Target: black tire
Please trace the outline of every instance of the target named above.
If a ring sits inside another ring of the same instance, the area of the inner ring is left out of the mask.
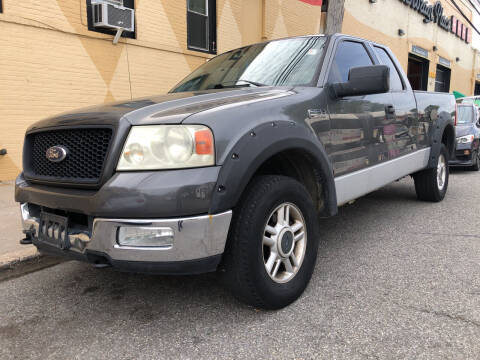
[[[471,167],[471,170],[474,171],[480,171],[479,150],[478,150],[474,152],[472,156],[473,164]]]
[[[297,299],[304,291],[312,275],[316,262],[319,240],[317,228],[318,222],[314,204],[310,195],[302,184],[289,177],[279,176],[259,176],[253,180],[243,195],[239,205],[235,208],[226,249],[221,270],[221,274],[225,284],[237,299],[254,307],[273,310],[283,308]],[[288,282],[282,283],[275,282],[266,270],[263,239],[265,232],[265,227],[273,211],[285,203],[293,204],[299,209],[303,217],[307,235],[303,260],[295,275]]]
[[[414,175],[415,188],[418,199],[424,201],[439,202],[443,200],[446,194],[448,188],[449,176],[449,168],[448,164],[449,156],[448,150],[443,143],[441,147],[440,153],[444,158],[447,165],[445,167],[445,181],[443,186],[444,187],[440,189],[437,178],[437,166],[431,169],[426,169],[415,174]],[[437,165],[439,160],[441,156],[437,156]]]

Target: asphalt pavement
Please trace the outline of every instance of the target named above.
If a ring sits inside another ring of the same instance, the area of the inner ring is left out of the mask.
[[[98,270],[87,264],[68,262],[0,283],[0,359],[228,359],[312,359],[480,359],[480,173],[457,171],[452,174],[447,198],[440,204],[417,202],[412,179],[406,178],[342,208],[338,217],[321,221],[322,239],[315,273],[304,295],[295,303],[280,311],[268,312],[250,308],[236,301],[218,283],[214,274],[185,277],[166,277],[119,273],[108,269]]]

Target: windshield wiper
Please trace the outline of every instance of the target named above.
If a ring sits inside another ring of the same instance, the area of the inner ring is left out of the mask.
[[[233,82],[221,83],[217,84],[212,88],[217,89],[236,87],[245,87],[253,85],[254,86],[259,87],[264,86],[268,86],[268,85],[253,81],[241,79],[240,79]],[[243,82],[246,84],[236,84],[239,82]]]
[[[240,79],[236,82],[240,82],[241,81],[246,83],[249,84],[256,86],[257,87],[266,86],[268,85],[257,82],[243,79],[242,79]]]

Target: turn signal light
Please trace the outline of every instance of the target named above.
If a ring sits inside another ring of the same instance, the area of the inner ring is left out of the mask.
[[[212,155],[213,153],[213,139],[212,132],[209,130],[201,130],[195,132],[195,148],[196,154],[201,155]]]

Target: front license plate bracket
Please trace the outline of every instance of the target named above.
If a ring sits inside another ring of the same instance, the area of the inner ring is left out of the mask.
[[[41,241],[47,243],[63,250],[70,248],[70,243],[68,237],[68,219],[69,218],[53,214],[42,212],[40,216],[39,239]]]

